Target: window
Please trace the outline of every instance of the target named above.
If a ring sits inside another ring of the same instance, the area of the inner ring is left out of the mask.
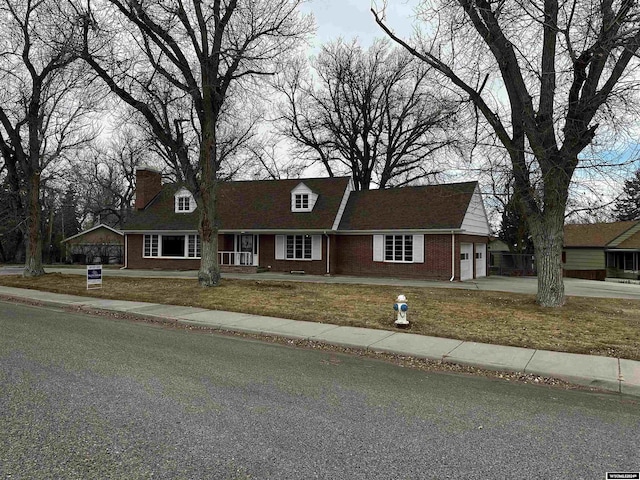
[[[144,257],[155,257],[159,255],[158,248],[158,235],[144,235]]]
[[[177,211],[180,212],[189,212],[190,210],[190,197],[186,196],[181,196],[179,197],[178,198],[178,206]]]
[[[199,234],[182,234],[172,235],[144,234],[144,240],[143,257],[176,258],[201,258],[201,240]]]
[[[161,249],[163,257],[181,257],[185,256],[185,235],[161,235]]]
[[[469,253],[464,252],[466,253],[461,253],[460,258],[460,259],[464,261],[465,260],[469,260]]]
[[[322,235],[309,235],[300,234],[296,235],[275,235],[275,260],[322,260]]]
[[[392,262],[413,262],[413,235],[385,235],[385,261]]]
[[[310,235],[287,235],[286,240],[286,259],[295,260],[312,260],[312,239]]]
[[[199,235],[188,235],[188,257],[193,258],[201,258],[201,240]]]
[[[295,209],[298,210],[308,210],[309,208],[309,194],[295,194]]]
[[[425,263],[425,234],[419,234],[407,235],[405,234],[377,234],[373,236],[373,262],[380,262],[411,263]]]

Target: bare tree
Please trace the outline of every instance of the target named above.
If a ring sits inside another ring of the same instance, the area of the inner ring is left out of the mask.
[[[92,138],[92,134],[85,131],[86,97],[81,93],[80,82],[85,85],[85,77],[76,63],[80,30],[76,24],[69,22],[66,1],[34,0],[0,0],[0,83],[3,87],[0,93],[0,153],[7,170],[7,179],[15,208],[24,219],[23,227],[26,240],[25,276],[36,276],[44,273],[42,265],[41,210],[40,195],[42,176],[70,151]]]
[[[538,276],[537,302],[543,306],[560,306],[565,302],[561,260],[564,219],[570,185],[584,149],[594,141],[599,122],[610,125],[630,112],[638,85],[637,55],[640,44],[640,12],[637,1],[617,0],[578,1],[536,0],[529,2],[491,2],[487,0],[458,0],[454,2],[422,2],[417,13],[430,33],[415,39],[412,46],[383,23],[382,13],[371,9],[376,21],[387,34],[413,55],[438,71],[470,101],[509,155],[516,194],[531,232],[535,248]]]
[[[310,31],[311,22],[296,11],[303,0],[158,0],[153,2],[137,0],[89,0],[89,8],[84,13],[84,58],[116,95],[142,115],[159,142],[176,160],[185,181],[194,193],[200,211],[199,230],[202,240],[202,254],[198,281],[203,286],[215,286],[221,281],[217,249],[218,218],[216,213],[221,151],[220,121],[229,99],[257,77],[274,74],[278,58],[290,50]],[[191,152],[189,134],[196,143],[195,159]],[[164,104],[175,106],[174,110],[165,112],[159,105]],[[183,113],[181,117],[169,117],[175,111]],[[120,45],[128,45],[126,52]]]
[[[130,209],[134,196],[135,168],[149,161],[149,145],[137,129],[125,127],[112,135],[110,142],[104,145],[95,144],[79,153],[72,163],[72,169],[68,177],[74,185],[77,193],[79,212],[83,221],[89,219],[91,224],[103,223],[112,227],[120,228]]]
[[[443,172],[444,149],[455,144],[450,134],[456,118],[457,103],[434,85],[430,68],[401,49],[393,49],[388,41],[377,41],[366,51],[355,41],[347,44],[339,40],[324,46],[313,64],[315,75],[309,75],[302,64],[297,63],[279,87],[288,100],[281,114],[286,121],[284,132],[297,142],[302,153],[320,161],[330,176],[347,173],[352,174],[357,190],[367,190],[374,184],[381,188],[404,185],[423,179],[433,179]]]

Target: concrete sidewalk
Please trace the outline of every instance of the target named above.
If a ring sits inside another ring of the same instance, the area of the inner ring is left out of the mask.
[[[518,372],[562,379],[571,383],[603,389],[629,395],[640,396],[640,362],[631,360],[485,344],[392,331],[350,327],[220,311],[212,311],[199,308],[155,304],[151,303],[100,299],[0,286],[0,295],[28,299],[54,306],[81,306],[98,309],[170,319],[182,323],[209,327],[213,329],[242,332],[316,341],[340,346],[391,353],[500,371]]]

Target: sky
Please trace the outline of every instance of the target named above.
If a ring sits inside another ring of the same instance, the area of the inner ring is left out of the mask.
[[[317,29],[313,47],[316,49],[322,44],[340,37],[349,40],[357,36],[362,47],[368,47],[376,37],[384,37],[385,35],[381,28],[377,25],[371,12],[372,0],[311,0],[303,6],[302,11],[306,13],[314,13]],[[387,8],[385,21],[394,31],[406,38],[412,34],[411,18],[416,0],[389,0]],[[382,5],[382,0],[374,0],[378,5]]]

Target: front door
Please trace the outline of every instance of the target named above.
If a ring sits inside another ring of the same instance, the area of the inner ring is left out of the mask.
[[[240,252],[239,265],[253,265],[254,241],[254,235],[248,234],[241,234],[239,242],[240,246],[239,250]]]

